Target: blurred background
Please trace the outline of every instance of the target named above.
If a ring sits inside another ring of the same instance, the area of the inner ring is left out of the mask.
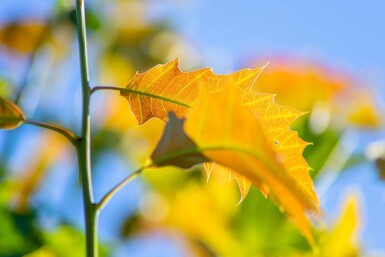
[[[304,151],[321,201],[323,216],[312,218],[320,257],[385,256],[385,136],[383,112],[385,108],[385,15],[385,2],[377,0],[363,2],[358,0],[292,1],[146,0],[90,0],[86,2],[91,85],[116,86],[124,87],[138,70],[142,72],[157,64],[179,57],[182,71],[211,66],[216,73],[229,73],[245,67],[258,67],[269,63],[254,86],[257,91],[276,94],[276,102],[309,112],[292,125],[304,140],[314,143]],[[100,215],[101,255],[117,257],[130,256],[200,256],[204,257],[223,256],[314,256],[311,248],[285,214],[253,188],[243,203],[237,206],[240,196],[236,181],[229,182],[226,172],[213,173],[208,182],[202,167],[190,171],[168,168],[147,171],[118,194]],[[84,256],[82,197],[77,172],[75,152],[71,145],[56,133],[25,125],[13,131],[0,131],[0,256],[56,257],[67,256]],[[0,5],[0,96],[18,103],[29,119],[58,123],[78,133],[80,129],[81,92],[74,6],[75,0],[1,0]],[[116,93],[103,91],[94,95],[92,101],[92,161],[95,193],[97,200],[121,180],[147,161],[165,125],[154,119],[139,128],[129,109],[127,102]]]

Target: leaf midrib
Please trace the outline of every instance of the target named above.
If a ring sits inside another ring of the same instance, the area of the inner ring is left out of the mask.
[[[127,92],[144,96],[155,98],[160,100],[165,101],[182,106],[187,108],[191,108],[193,107],[185,103],[175,100],[169,98],[154,94],[146,92],[136,90],[127,88],[122,88],[121,91],[121,93]]]
[[[257,151],[246,148],[231,144],[230,145],[226,144],[227,145],[215,145],[200,147],[194,147],[186,148],[174,151],[170,153],[166,154],[152,162],[156,165],[160,165],[166,162],[185,155],[196,154],[203,154],[208,151],[216,151],[225,150],[234,151],[246,154],[252,156],[260,161],[270,169],[273,170],[277,169],[277,167],[273,167],[262,152],[257,152]]]

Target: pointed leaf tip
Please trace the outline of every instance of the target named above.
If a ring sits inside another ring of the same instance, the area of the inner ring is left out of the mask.
[[[203,165],[206,173],[207,179],[207,183],[209,180],[211,175],[215,164],[212,162],[207,162],[203,163]]]

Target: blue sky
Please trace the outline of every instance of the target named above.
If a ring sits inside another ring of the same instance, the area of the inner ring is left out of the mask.
[[[176,5],[177,10],[171,14],[179,31],[187,36],[202,47],[207,49],[214,48],[226,53],[235,59],[250,55],[250,53],[258,55],[285,54],[313,58],[356,72],[361,75],[368,71],[385,71],[385,17],[382,12],[385,8],[385,1],[332,0],[314,1],[299,0],[293,1],[257,1],[253,0],[229,1],[212,0],[208,1],[189,1],[185,0]],[[221,66],[212,60],[212,66]]]

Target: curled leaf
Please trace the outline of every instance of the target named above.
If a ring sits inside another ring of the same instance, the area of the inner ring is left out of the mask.
[[[11,102],[7,100],[0,97],[0,129],[14,129],[21,125],[23,121],[25,119],[24,115],[18,106]]]
[[[185,134],[183,129],[184,119],[178,119],[174,113],[170,112],[168,116],[168,122],[163,133],[162,137],[159,142],[151,156],[151,159],[154,160],[154,164],[161,166],[174,165],[183,168],[189,168],[197,164],[208,161],[208,159],[201,154],[199,152],[194,142]]]

